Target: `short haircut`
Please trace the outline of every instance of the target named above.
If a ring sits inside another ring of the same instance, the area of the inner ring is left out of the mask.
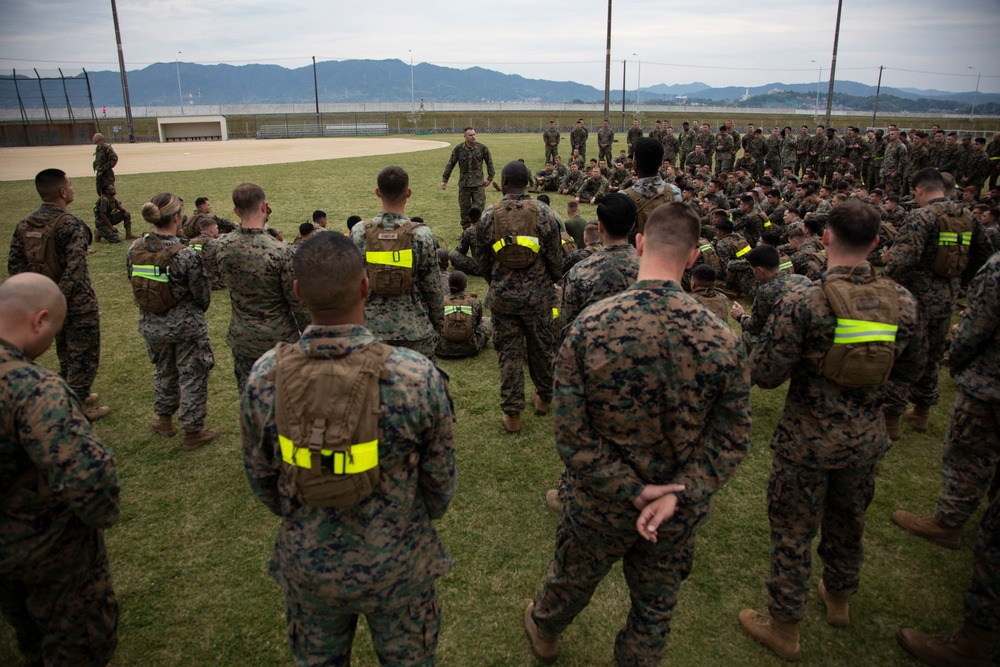
[[[728,232],[732,232],[734,229],[734,225],[727,212],[721,210],[713,211],[713,218],[716,229]]]
[[[454,270],[449,275],[449,288],[452,293],[457,293],[465,290],[467,286],[468,282],[466,274],[460,270]]]
[[[592,222],[587,224],[584,230],[584,242],[588,244],[597,242],[601,240],[599,232],[599,228],[598,224]]]
[[[698,244],[700,233],[700,219],[687,205],[679,202],[670,202],[659,206],[652,211],[645,224],[643,236],[647,244],[672,246],[685,253],[691,252]]]
[[[930,167],[919,170],[911,179],[911,185],[914,189],[919,187],[932,192],[945,190],[945,183],[941,173],[935,168]]]
[[[891,194],[885,197],[885,202],[892,202],[898,205],[901,200],[900,196],[895,194]]]
[[[362,221],[362,217],[357,215],[353,215],[348,217],[346,223],[349,232],[353,229],[354,225]]]
[[[108,182],[101,186],[100,190],[101,194],[105,194],[109,187],[114,187],[114,183]]]
[[[577,212],[579,209],[579,204],[575,201],[568,201],[567,204],[567,212]]]
[[[524,163],[516,160],[507,163],[502,169],[501,176],[508,186],[515,188],[526,187],[530,180],[530,172]]]
[[[299,236],[306,236],[310,234],[316,230],[312,222],[304,222],[299,225]]]
[[[612,238],[619,239],[626,237],[636,222],[636,206],[630,197],[621,193],[617,193],[605,198],[597,207],[597,217]]]
[[[312,215],[312,221],[315,222],[319,220],[328,217],[325,211],[319,210],[315,210]]]
[[[209,201],[208,197],[201,196],[196,198],[195,203],[196,208],[201,206]]]
[[[692,270],[691,275],[692,279],[700,284],[713,284],[716,280],[718,275],[716,269],[712,266],[704,263],[697,266]]]
[[[808,218],[803,221],[803,225],[806,230],[810,233],[816,235],[819,231],[821,226],[819,222],[812,218]]]
[[[56,168],[51,168],[40,171],[35,178],[35,187],[37,192],[43,200],[53,199],[59,196],[59,190],[68,184],[68,179],[65,172]]]
[[[873,207],[857,201],[850,201],[842,205],[834,208],[828,217],[827,226],[838,242],[848,249],[856,251],[867,250],[878,236],[881,225],[880,215]]]
[[[761,234],[760,240],[766,245],[777,247],[780,243],[780,233],[773,231],[766,231]]]
[[[462,129],[463,134],[470,130],[473,130],[476,129],[470,126],[467,126]]]
[[[801,214],[800,209],[794,206],[788,206],[785,210],[791,213],[796,217],[797,217],[801,218]]]
[[[339,234],[326,233],[317,235],[303,242],[293,257],[293,269],[303,301],[312,313],[342,314],[348,312],[361,300],[360,284],[364,273],[363,259],[355,243],[349,238]]]
[[[377,185],[383,199],[390,202],[395,203],[405,198],[406,192],[409,186],[409,178],[407,172],[400,167],[396,166],[387,166],[380,171],[377,177]]]
[[[266,199],[265,194],[262,188],[258,185],[253,183],[246,182],[241,184],[233,191],[232,196],[233,203],[237,212],[241,214],[249,213]]]
[[[637,171],[644,177],[652,176],[656,174],[663,160],[663,155],[664,151],[663,146],[658,140],[647,137],[642,137],[635,142],[633,155],[634,165]]]
[[[747,260],[751,267],[755,268],[760,267],[771,270],[779,268],[780,262],[780,256],[776,247],[769,245],[758,245],[747,254]]]
[[[201,215],[197,221],[197,231],[201,233],[215,226],[218,224],[216,218],[205,215]]]
[[[740,196],[739,201],[742,203],[750,204],[752,205],[755,201],[752,195],[748,194],[744,194]]]
[[[480,220],[482,215],[482,210],[477,207],[471,207],[468,211],[467,216],[470,221],[474,223]]]

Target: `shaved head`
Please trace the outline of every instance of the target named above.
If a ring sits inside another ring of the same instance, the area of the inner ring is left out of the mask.
[[[66,300],[55,282],[42,274],[27,272],[12,276],[0,284],[0,337],[12,343],[33,360],[47,349],[62,326],[66,313]]]
[[[352,311],[363,299],[361,285],[366,277],[362,256],[354,242],[349,237],[339,234],[317,234],[301,244],[293,259],[293,267],[300,296],[315,320],[320,316],[342,316]]]

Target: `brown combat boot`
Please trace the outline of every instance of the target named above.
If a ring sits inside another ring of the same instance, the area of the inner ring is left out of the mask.
[[[987,667],[992,663],[993,644],[991,631],[974,625],[968,621],[952,636],[934,636],[925,634],[916,630],[903,628],[898,631],[897,640],[904,649],[917,658],[929,665],[953,667]]]
[[[752,637],[765,645],[781,658],[788,661],[798,661],[801,657],[797,623],[787,623],[776,621],[772,617],[761,614],[751,609],[745,609],[739,613],[739,622],[743,629]]]
[[[204,429],[204,430],[193,432],[186,432],[183,440],[182,447],[183,451],[193,451],[214,441],[219,437],[219,431],[216,429]]]
[[[97,407],[91,406],[90,407],[84,406],[84,412],[88,419],[91,423],[95,422],[107,416],[111,413],[111,408],[108,406],[101,406]]]
[[[886,412],[885,415],[886,430],[890,440],[895,441],[899,440],[901,437],[901,424],[900,426],[901,417],[901,413],[890,413]]]
[[[502,416],[502,423],[505,430],[511,434],[516,434],[520,433],[521,427],[519,414],[508,414],[504,413]]]
[[[558,490],[553,489],[548,491],[547,492],[545,498],[547,506],[554,512],[557,514],[562,514],[562,501],[559,499]]]
[[[526,633],[531,651],[535,658],[544,664],[552,664],[558,659],[558,639],[545,636],[536,625],[531,615],[534,607],[534,603],[530,602],[526,610],[524,624]]]
[[[535,414],[541,416],[548,414],[551,406],[551,401],[546,401],[541,398],[537,391],[532,394],[532,401]]]
[[[84,405],[88,407],[96,405],[99,399],[99,395],[96,393],[91,393],[84,399]]]
[[[906,412],[906,417],[911,423],[913,430],[923,433],[928,431],[929,423],[929,415],[930,405],[924,405],[916,404],[913,409]]]
[[[126,221],[123,223],[125,230],[126,234],[125,239],[128,240],[134,240],[140,237],[133,235],[131,226],[131,222]]]
[[[917,515],[905,510],[896,510],[892,516],[892,521],[908,532],[943,547],[953,550],[959,550],[961,546],[961,527],[953,527],[943,524],[936,515],[926,516]]]
[[[151,421],[150,425],[153,430],[163,437],[173,437],[178,432],[173,422],[173,415],[157,415],[155,419]]]
[[[849,615],[849,596],[843,595],[835,595],[826,590],[825,583],[821,580],[818,587],[819,596],[826,607],[826,615],[825,619],[828,625],[835,627],[848,627],[850,622]]]

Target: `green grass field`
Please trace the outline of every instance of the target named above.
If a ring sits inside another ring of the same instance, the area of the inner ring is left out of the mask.
[[[226,292],[215,292],[208,318],[216,359],[206,426],[222,429],[219,441],[193,453],[181,452],[180,437],[165,440],[151,432],[152,368],[137,330],[138,315],[125,274],[125,244],[100,244],[89,262],[102,313],[102,364],[94,389],[114,411],[95,428],[115,453],[122,486],[122,520],[106,534],[121,611],[117,665],[289,665],[282,593],[265,572],[278,522],[250,493],[242,468],[236,384],[225,336],[230,315]],[[522,628],[523,610],[543,580],[552,549],[556,518],[543,503],[562,466],[552,444],[551,418],[524,414],[522,435],[507,437],[500,424],[498,368],[490,346],[476,359],[440,362],[452,377],[459,487],[448,513],[436,526],[455,561],[452,571],[438,582],[444,617],[438,654],[441,665],[455,667],[533,665]],[[963,593],[970,578],[974,521],[964,531],[965,550],[949,552],[904,534],[888,518],[898,506],[929,513],[940,484],[940,454],[955,383],[942,373],[942,403],[932,411],[932,429],[924,436],[907,431],[884,459],[866,533],[866,558],[861,589],[852,602],[852,627],[840,630],[826,626],[813,583],[807,620],[801,625],[803,665],[916,665],[897,645],[893,635],[900,625],[948,632],[961,621]],[[765,499],[770,460],[769,440],[784,401],[785,389],[753,392],[754,424],[752,449],[732,481],[717,495],[712,518],[701,531],[694,571],[682,590],[664,665],[776,665],[781,661],[741,632],[735,617],[744,606],[765,610],[769,544]],[[459,236],[455,178],[446,193],[438,186],[449,148],[403,155],[118,177],[119,196],[133,213],[156,192],[169,191],[185,198],[190,211],[197,196],[209,196],[221,216],[231,209],[230,191],[243,180],[261,183],[273,208],[272,223],[290,238],[316,207],[327,211],[334,230],[352,213],[370,217],[380,210],[374,191],[376,174],[385,164],[399,164],[410,173],[413,196],[406,212],[422,216],[447,247]],[[619,566],[598,589],[589,607],[563,635],[559,666],[611,666],[614,636],[624,622],[629,602]],[[15,223],[39,204],[31,181],[0,183],[0,251],[5,257]],[[479,138],[491,148],[498,172],[505,162],[523,156],[534,170],[542,166],[542,146],[538,136],[481,134]],[[92,225],[93,179],[77,179],[71,211]],[[11,630],[0,623],[0,665],[18,661]],[[377,664],[364,627],[355,642],[355,665]],[[53,350],[39,360],[57,369]],[[485,284],[477,278],[470,288],[485,295]],[[566,197],[556,196],[552,204],[562,213]],[[500,196],[489,189],[488,204]]]

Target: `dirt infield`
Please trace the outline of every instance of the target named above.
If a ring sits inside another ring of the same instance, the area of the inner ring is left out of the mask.
[[[449,146],[445,141],[395,138],[352,138],[236,140],[222,142],[126,143],[113,144],[120,160],[115,174],[130,174],[195,170],[250,165],[273,164],[413,152]],[[0,181],[24,180],[31,179],[41,170],[52,167],[64,170],[71,178],[92,176],[93,145],[0,148]]]

